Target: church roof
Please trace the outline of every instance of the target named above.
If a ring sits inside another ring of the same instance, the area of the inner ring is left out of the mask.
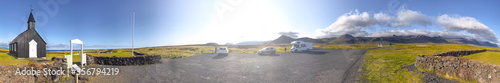
[[[33,15],[31,11],[30,13],[30,17],[29,15],[28,23],[31,22],[35,22],[34,16]]]
[[[46,44],[46,43],[37,32],[37,31],[33,29],[29,29],[20,34],[14,39],[12,40],[11,44],[19,41],[22,39],[26,38],[27,37],[31,35],[29,34],[36,34],[36,36],[41,38],[42,41]]]

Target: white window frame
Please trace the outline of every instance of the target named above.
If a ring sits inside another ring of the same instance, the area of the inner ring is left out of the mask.
[[[17,51],[16,49],[17,47],[17,43],[14,43],[14,48],[13,46],[14,49],[12,50]]]

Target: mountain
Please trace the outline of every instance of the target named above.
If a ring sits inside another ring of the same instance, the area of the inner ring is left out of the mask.
[[[397,36],[396,35],[385,37],[354,37],[350,35],[346,34],[341,36],[337,38],[325,38],[321,39],[326,43],[333,44],[348,44],[367,43],[384,43],[382,44],[389,43],[444,43],[463,44],[471,44],[480,46],[497,47],[499,46],[490,42],[478,41],[474,39],[454,38],[433,37],[425,36],[427,35],[423,35]]]
[[[354,36],[347,34],[343,34],[345,35],[342,35],[336,39],[354,39],[356,37],[352,37]]]
[[[381,39],[376,41],[384,41],[396,43],[430,43],[428,42],[433,43],[450,43],[444,39],[446,38],[436,37],[431,37],[423,35],[419,35],[415,36],[399,36],[383,37],[377,37]]]
[[[223,44],[226,45],[236,45],[232,43],[225,43],[227,44]]]
[[[292,38],[284,35],[281,35],[281,36],[274,40],[269,43],[276,44],[291,43],[293,41],[294,41],[296,40]]]
[[[304,38],[295,39],[297,40],[301,40],[307,42],[321,43],[325,43],[320,39],[314,39],[306,37],[302,37]]]
[[[288,44],[292,42],[293,41],[300,40],[308,42],[319,43],[325,43],[320,39],[314,39],[306,37],[296,39],[283,35],[280,36],[280,37],[270,42],[272,44]]]
[[[178,45],[181,46],[212,46],[219,45],[219,44],[211,42],[210,43],[202,44],[194,44],[182,45]]]
[[[456,38],[450,38],[446,39],[446,40],[451,43],[467,44],[471,44],[481,46],[496,47],[498,47],[498,45],[488,42],[476,41],[478,40],[472,39]]]
[[[234,44],[237,45],[257,45],[267,43],[271,41],[244,41],[246,42],[241,42]]]

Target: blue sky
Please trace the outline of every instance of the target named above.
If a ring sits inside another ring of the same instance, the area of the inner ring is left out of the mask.
[[[143,47],[172,45],[195,44],[214,42],[222,44],[229,43],[236,43],[244,41],[265,41],[275,39],[282,34],[291,36],[316,38],[329,37],[335,37],[342,34],[353,34],[357,36],[383,36],[395,34],[400,35],[407,35],[424,34],[433,36],[460,37],[471,38],[498,43],[497,35],[499,30],[499,8],[498,1],[491,0],[485,1],[460,0],[341,0],[214,0],[84,0],[1,0],[0,5],[0,44],[6,44],[27,28],[26,20],[30,12],[30,5],[34,9],[33,13],[36,21],[36,29],[48,44],[48,50],[68,49],[69,40],[78,38],[84,42],[85,48],[92,49],[125,48],[130,48],[132,40],[132,11],[135,10],[135,47]],[[389,19],[381,19],[385,17]]]

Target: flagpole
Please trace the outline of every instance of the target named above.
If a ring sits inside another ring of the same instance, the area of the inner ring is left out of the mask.
[[[133,22],[132,35],[132,56],[134,56],[134,35],[135,21],[135,10],[133,10]]]

